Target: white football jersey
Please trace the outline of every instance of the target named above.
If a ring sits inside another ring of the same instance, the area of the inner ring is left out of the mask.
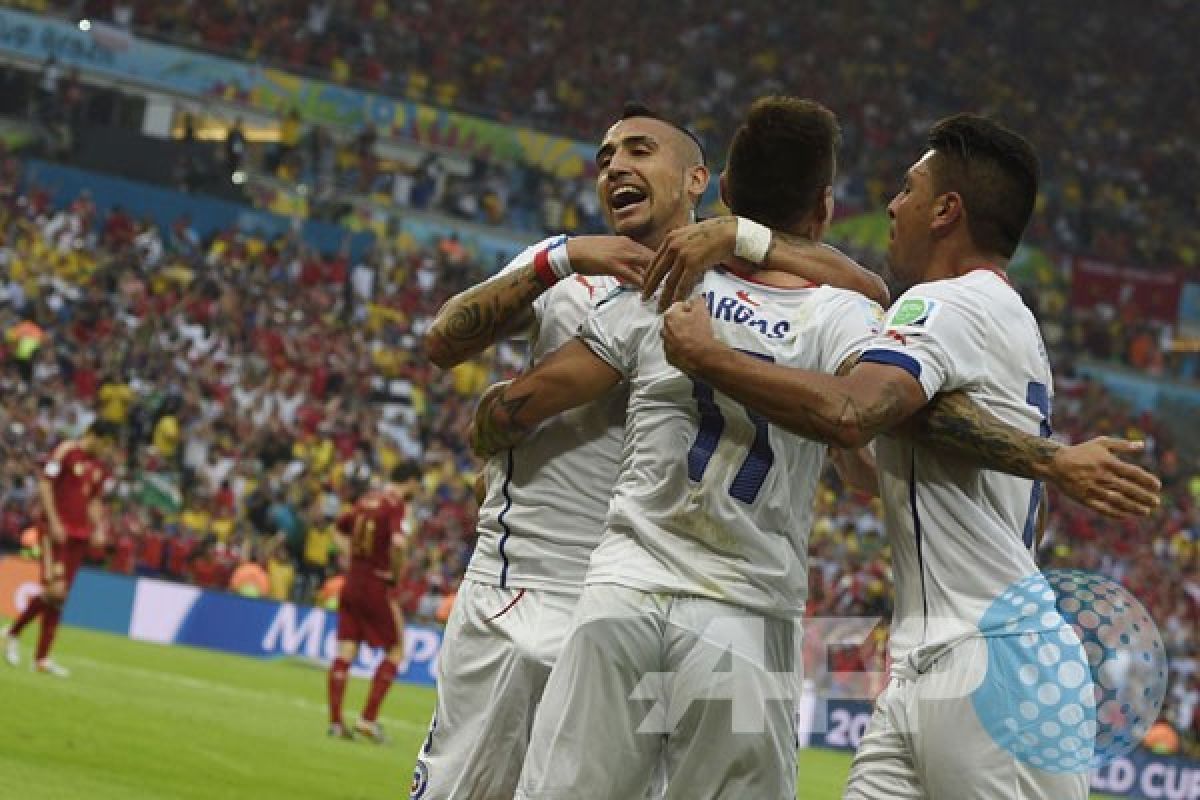
[[[476,546],[466,574],[476,581],[503,587],[581,592],[591,552],[600,540],[619,460],[624,426],[626,391],[622,385],[596,401],[546,421],[516,447],[496,454],[485,464],[486,497],[479,511]],[[534,365],[572,338],[593,307],[618,287],[615,278],[574,275],[544,292],[534,303],[535,320],[531,331],[529,365]],[[522,252],[504,269],[511,272],[532,263],[536,254],[557,244],[562,238],[554,236]]]
[[[826,447],[775,428],[702,382],[695,381],[666,362],[660,336],[662,318],[636,291],[620,290],[587,320],[580,335],[592,350],[626,377],[630,390],[621,466],[609,512],[605,537],[593,553],[588,584],[617,584],[643,591],[703,596],[776,616],[802,615],[807,591],[807,549],[815,491]],[[699,288],[721,341],[771,362],[834,373],[847,357],[861,350],[876,332],[883,313],[876,304],[857,294],[829,287],[794,289],[771,288],[721,271],[708,274]]]
[[[1032,481],[980,468],[959,458],[914,445],[909,439],[881,436],[875,445],[880,487],[895,571],[895,605],[890,644],[893,660],[898,663],[912,651],[919,662],[933,658],[947,646],[980,632],[979,624],[986,610],[1010,585],[1037,571],[1034,557],[1038,510],[1043,488]],[[959,277],[917,285],[892,305],[884,330],[861,359],[904,368],[920,382],[927,396],[960,389],[998,418],[1030,434],[1048,436],[1052,382],[1050,366],[1035,318],[1003,276],[982,268]],[[1062,621],[1049,620],[1047,630],[1055,630]]]

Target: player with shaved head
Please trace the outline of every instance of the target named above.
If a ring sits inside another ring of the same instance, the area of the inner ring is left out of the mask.
[[[602,536],[624,437],[626,391],[618,387],[544,424],[516,446],[495,451],[482,467],[487,491],[480,508],[476,546],[448,624],[438,664],[438,698],[428,737],[419,753],[412,786],[412,797],[425,799],[513,797],[533,718],[581,592],[591,553]],[[525,334],[530,340],[530,364],[537,364],[574,336],[593,308],[621,284],[641,286],[641,274],[667,233],[690,223],[710,178],[699,143],[685,129],[641,106],[630,106],[606,133],[596,152],[597,193],[613,236],[550,237],[520,254],[498,275],[446,302],[425,338],[428,355],[437,366],[451,368],[507,336]],[[803,274],[806,279],[879,294],[879,279],[834,250],[803,243],[779,245],[768,261]]]

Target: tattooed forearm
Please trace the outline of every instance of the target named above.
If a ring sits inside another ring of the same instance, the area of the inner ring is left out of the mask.
[[[960,391],[937,396],[929,406],[913,419],[906,431],[928,446],[964,457],[986,469],[992,469],[1027,478],[1044,479],[1061,445],[1051,440],[1024,432],[996,418]]]
[[[843,448],[856,448],[867,444],[875,435],[896,425],[924,403],[924,396],[919,385],[905,374],[888,367],[868,365],[863,375],[859,370],[844,378],[771,364],[725,348],[717,348],[706,355],[695,373],[718,390],[762,415],[771,422],[797,435]]]
[[[511,386],[505,386],[496,391],[488,391],[481,400],[476,412],[471,433],[471,447],[477,456],[486,457],[505,449],[515,446],[529,433],[530,428],[519,421],[518,416],[533,395],[528,393],[515,396],[511,395]]]
[[[904,416],[904,397],[898,386],[890,381],[880,384],[878,392],[864,401],[852,395],[845,396],[841,415],[834,423],[838,432],[835,436],[833,429],[826,440],[846,446],[860,446],[872,440],[875,436],[896,424],[896,420]]]
[[[425,338],[426,353],[431,361],[442,368],[452,367],[481,352],[504,336],[527,326],[532,318],[531,303],[546,289],[530,265],[509,274],[497,276],[450,299],[438,314]]]

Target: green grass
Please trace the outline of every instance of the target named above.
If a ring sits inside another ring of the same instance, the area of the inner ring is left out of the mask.
[[[22,667],[14,670],[0,663],[0,796],[12,800],[115,800],[308,799],[350,800],[406,797],[414,757],[425,734],[435,695],[432,690],[398,683],[388,698],[381,718],[394,742],[386,747],[330,740],[325,737],[325,672],[295,661],[262,661],[189,648],[162,647],[79,629],[63,628],[55,657],[74,672],[67,681],[31,673],[28,667],[34,632],[26,632]],[[838,799],[850,763],[847,754],[807,749],[800,757],[800,800]],[[348,719],[356,716],[365,696],[367,681],[352,679],[347,698]]]

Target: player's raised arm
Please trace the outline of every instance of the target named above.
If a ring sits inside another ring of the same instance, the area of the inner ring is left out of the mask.
[[[879,433],[899,426],[927,405],[922,384],[906,370],[887,363],[860,363],[843,378],[760,363],[713,340],[708,313],[691,303],[674,305],[664,320],[663,336],[668,359],[686,372],[699,377],[793,433],[844,448],[861,447]],[[1120,459],[1119,455],[1137,452],[1136,444],[1103,437],[1070,448],[1019,430],[996,419],[958,392],[937,399],[933,408],[912,423],[923,444],[964,455],[979,466],[1056,484],[1072,498],[1103,514],[1115,517],[1150,514],[1158,504],[1159,481],[1147,472]]]
[[[793,433],[843,448],[861,448],[879,433],[902,422],[927,402],[922,385],[906,371],[885,364],[860,363],[844,377],[768,364],[718,343],[713,334],[710,316],[702,304],[688,301],[676,304],[667,312],[663,327],[664,347],[669,361],[688,374],[702,378],[718,390]]]
[[[1149,515],[1159,504],[1160,481],[1141,467],[1123,461],[1121,456],[1137,455],[1143,448],[1140,443],[1107,437],[1098,437],[1073,446],[1065,446],[1051,439],[1032,435],[1004,422],[970,399],[963,391],[938,395],[905,426],[910,435],[919,437],[923,445],[960,455],[983,467],[1054,484],[1070,497],[1097,512],[1113,518]]]
[[[483,458],[514,445],[543,421],[557,414],[598,398],[622,380],[622,375],[613,367],[594,353],[580,339],[573,339],[529,371],[510,382],[496,383],[485,392],[477,407],[470,435],[472,450]]]
[[[742,217],[725,216],[703,221],[674,231],[667,235],[648,267],[643,292],[648,299],[661,285],[660,310],[664,311],[674,302],[686,299],[707,270],[720,263],[740,263],[755,269],[759,267],[790,273],[819,285],[825,284],[858,292],[886,307],[889,303],[889,293],[883,279],[834,248],[801,236],[772,230]]]
[[[654,252],[624,236],[582,236],[569,238],[561,236],[543,242],[521,253],[497,275],[451,298],[440,310],[423,340],[427,357],[440,368],[451,368],[476,355],[503,338],[528,328],[534,317],[534,301],[558,281],[573,273],[612,276],[625,283],[640,285],[642,272]]]

